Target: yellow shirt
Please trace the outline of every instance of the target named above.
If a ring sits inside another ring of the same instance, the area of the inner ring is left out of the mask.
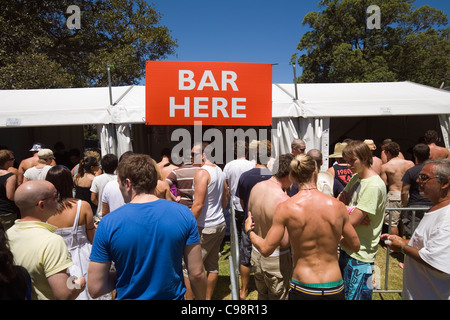
[[[55,298],[48,282],[47,278],[66,269],[72,265],[70,254],[62,237],[53,233],[58,228],[47,223],[31,221],[21,222],[21,220],[16,220],[13,226],[7,230],[7,234],[10,248],[14,256],[15,263],[26,268],[30,275],[32,281],[31,296],[32,300],[54,300]]]

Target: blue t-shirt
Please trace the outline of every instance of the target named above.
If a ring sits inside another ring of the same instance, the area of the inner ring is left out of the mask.
[[[192,213],[186,206],[170,201],[160,199],[154,202],[142,203],[128,203],[105,216],[100,222],[95,235],[90,260],[101,263],[113,261],[117,272],[117,300],[126,299],[167,300],[184,299],[185,288],[182,267],[182,259],[185,246],[195,244],[200,242],[196,221]]]

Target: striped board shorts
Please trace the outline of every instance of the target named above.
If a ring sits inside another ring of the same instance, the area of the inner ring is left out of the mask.
[[[290,283],[289,300],[345,300],[344,283],[342,279],[336,282],[322,283],[308,284],[302,283],[294,279],[292,279]]]

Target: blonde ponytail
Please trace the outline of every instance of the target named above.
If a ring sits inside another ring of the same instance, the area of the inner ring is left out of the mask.
[[[316,162],[311,156],[304,154],[299,154],[292,160],[290,164],[291,172],[291,176],[300,184],[304,184],[310,181],[313,175],[316,170]]]

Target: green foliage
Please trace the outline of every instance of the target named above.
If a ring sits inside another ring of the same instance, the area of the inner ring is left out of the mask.
[[[159,24],[160,14],[143,0],[134,1],[128,0],[84,0],[80,1],[58,0],[33,1],[28,0],[11,0],[2,5],[0,12],[0,89],[49,88],[104,86],[108,85],[107,65],[114,65],[112,73],[113,85],[125,85],[136,84],[145,72],[145,61],[161,59],[174,52],[176,41],[171,38],[168,28]],[[71,29],[67,28],[66,21],[72,14],[65,11],[71,5],[77,5],[80,9],[81,29]]]
[[[302,36],[297,48],[302,54],[297,58],[297,53],[293,57],[304,70],[298,81],[308,83],[406,81],[411,81],[435,87],[439,87],[444,80],[448,81],[448,72],[450,65],[450,28],[446,27],[448,17],[441,11],[426,5],[416,9],[413,5],[414,0],[321,0],[318,5],[324,10],[310,12],[303,18],[303,24],[312,28]],[[378,5],[381,11],[380,29],[367,29],[367,19],[372,15],[365,12],[370,5]]]

